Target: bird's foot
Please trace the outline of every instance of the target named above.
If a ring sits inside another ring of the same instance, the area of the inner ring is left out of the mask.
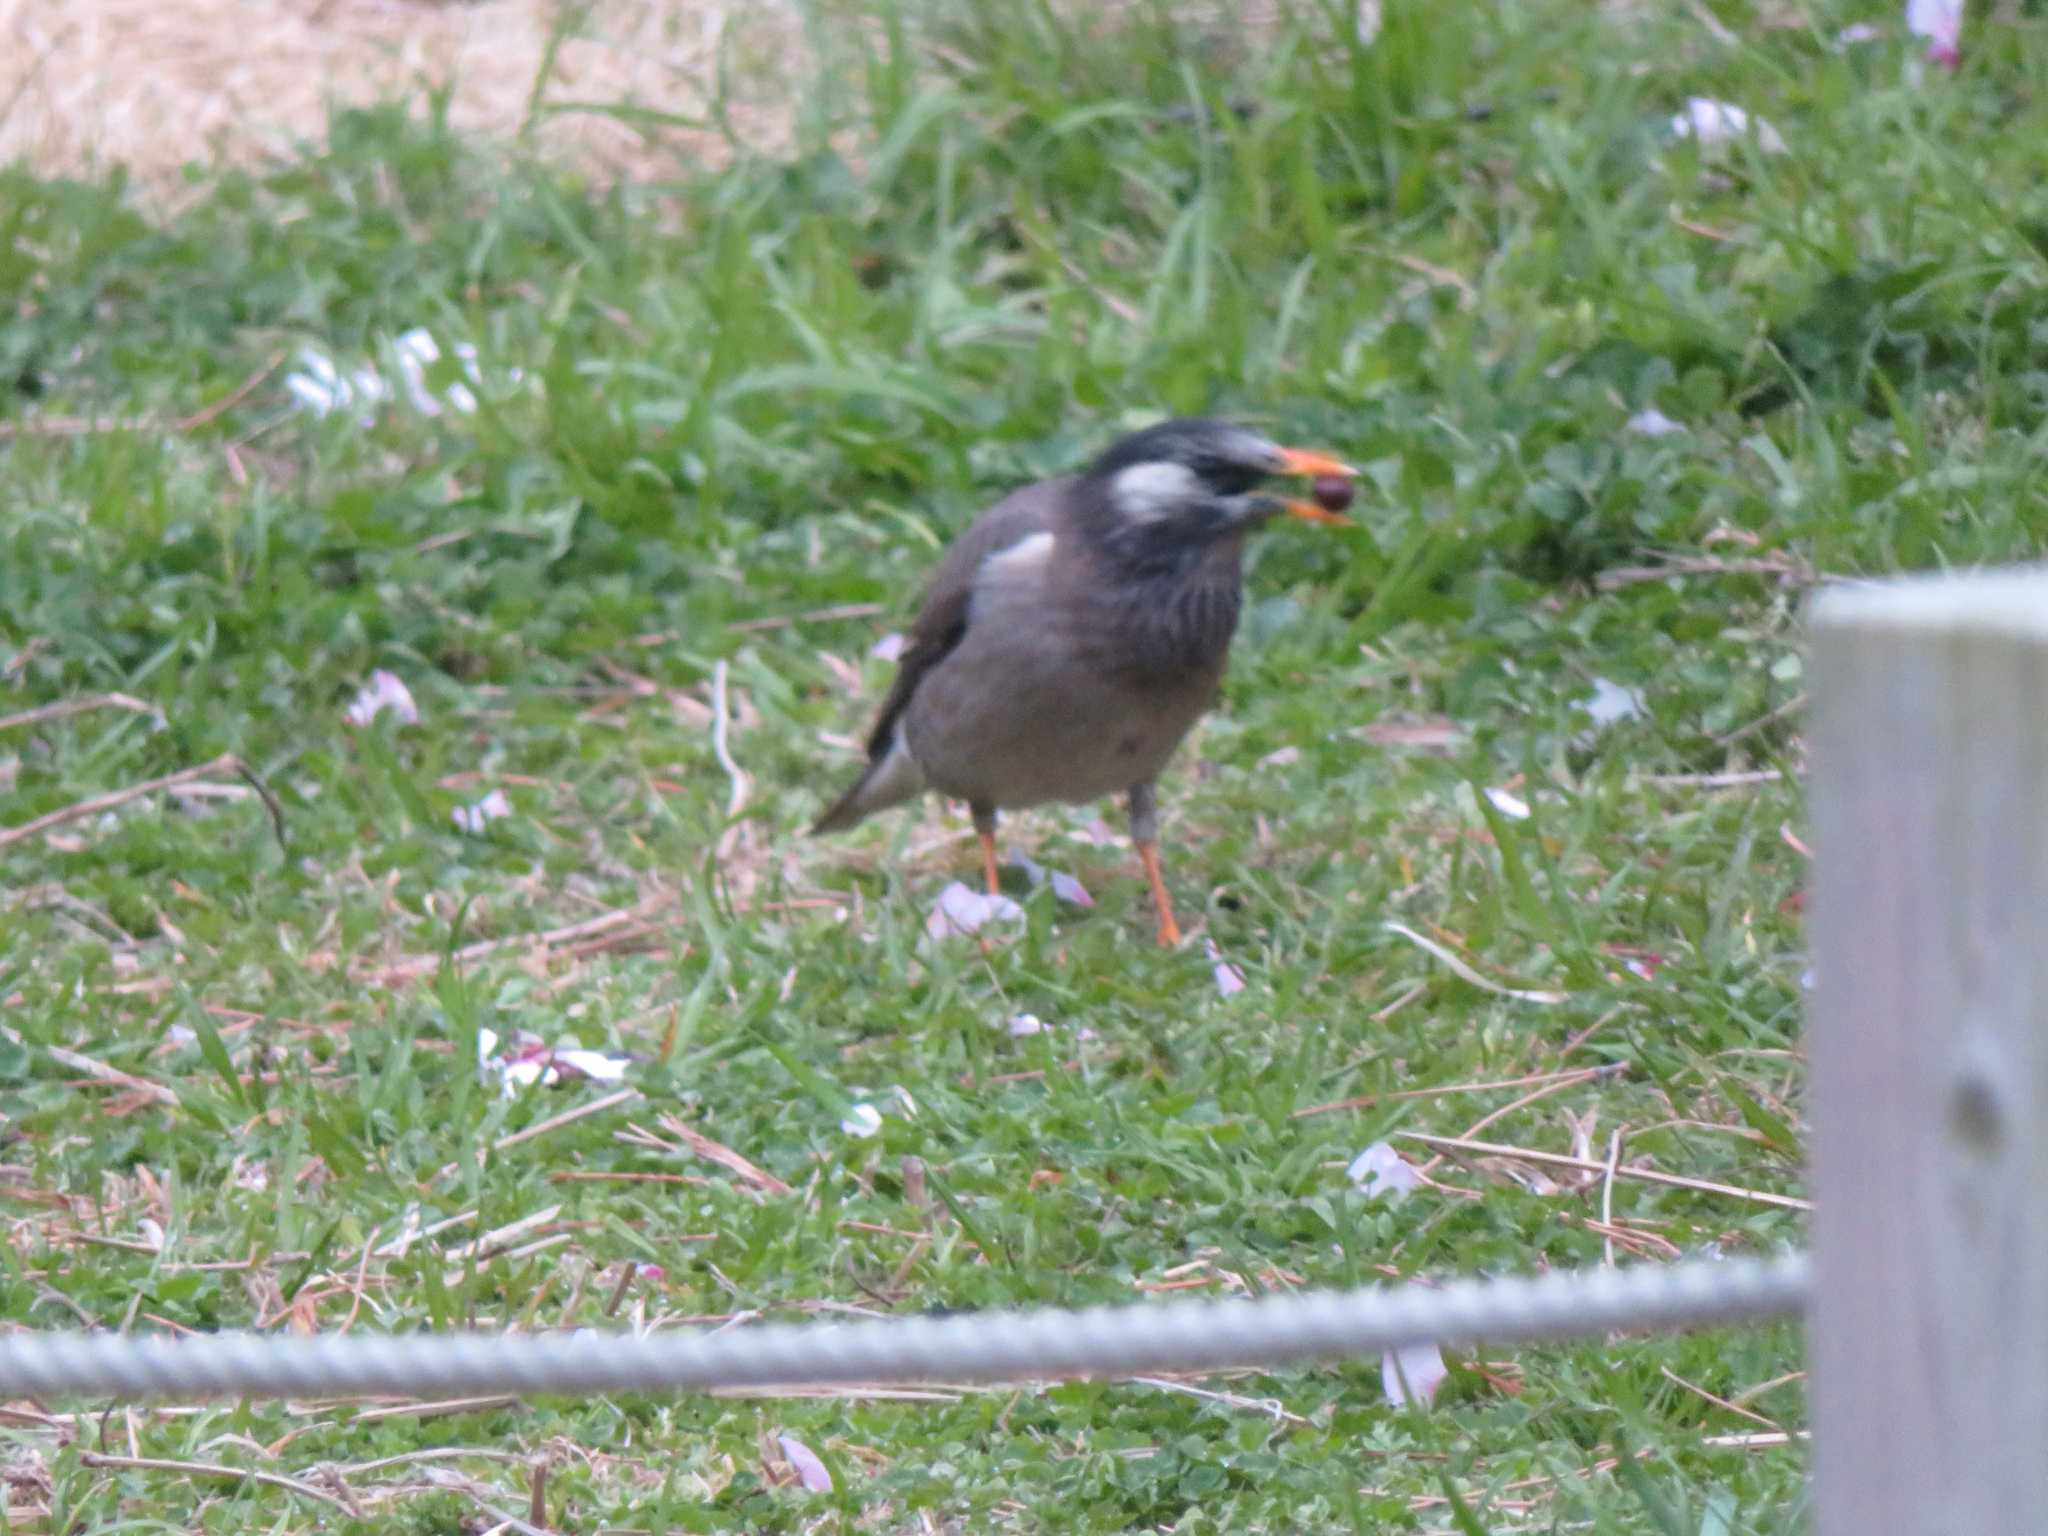
[[[1172,903],[1164,882],[1162,869],[1156,845],[1150,842],[1137,842],[1137,849],[1159,916],[1157,939],[1162,947],[1177,947],[1182,941],[1183,936],[1174,914]]]
[[[987,895],[1000,896],[999,866],[994,835],[988,832],[979,832],[978,837],[980,843]]]

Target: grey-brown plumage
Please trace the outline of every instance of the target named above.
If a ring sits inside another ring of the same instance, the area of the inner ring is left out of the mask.
[[[1129,792],[1135,840],[1160,905],[1162,942],[1179,939],[1157,866],[1152,783],[1199,716],[1213,703],[1239,616],[1243,537],[1279,512],[1342,522],[1311,504],[1260,495],[1253,488],[1270,474],[1350,474],[1333,460],[1281,448],[1254,432],[1212,420],[1170,421],[1117,443],[1083,474],[1026,486],[987,511],[951,546],[926,587],[893,683],[869,739],[867,768],[813,829],[833,832],[932,788],[967,801],[973,810],[991,891],[995,883],[993,836],[996,810]]]

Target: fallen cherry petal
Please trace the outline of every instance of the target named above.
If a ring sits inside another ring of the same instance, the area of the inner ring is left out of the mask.
[[[1671,119],[1670,130],[1676,138],[1692,138],[1702,150],[1718,149],[1749,134],[1753,120],[1746,110],[1734,104],[1703,97],[1688,98],[1685,108]],[[1760,117],[1753,121],[1758,149],[1765,154],[1784,153],[1787,146],[1776,128]]]
[[[1506,789],[1490,787],[1485,790],[1486,798],[1500,814],[1512,820],[1528,820],[1532,813],[1527,802]]]
[[[345,721],[351,726],[366,727],[382,712],[388,709],[401,724],[417,724],[420,718],[414,699],[404,682],[388,670],[379,669],[372,672],[367,684],[356,696],[345,712]]]
[[[1952,70],[1960,63],[1960,35],[1964,11],[1964,0],[1906,0],[1905,20],[1908,33],[1926,40],[1928,59]]]
[[[990,923],[1019,921],[1023,916],[1023,909],[1014,901],[1000,895],[992,896],[977,892],[956,880],[943,889],[927,918],[926,929],[931,938],[940,939],[955,935],[971,935]]]
[[[1383,1390],[1389,1403],[1396,1407],[1429,1406],[1449,1373],[1437,1343],[1426,1341],[1407,1345],[1383,1353],[1382,1366]]]
[[[577,1047],[564,1049],[558,1048],[550,1052],[547,1058],[550,1065],[598,1081],[613,1082],[622,1080],[630,1063],[628,1058],[611,1056],[599,1051]]]
[[[1687,432],[1686,427],[1653,407],[1648,407],[1632,416],[1625,423],[1624,430],[1633,435],[1655,438]]]
[[[1592,694],[1579,702],[1597,727],[1637,718],[1645,713],[1645,698],[1640,690],[1617,684],[1603,677],[1594,676]]]
[[[899,633],[884,634],[869,651],[870,658],[891,662],[899,661],[907,646],[906,637]]]
[[[1346,1169],[1347,1176],[1368,1198],[1384,1194],[1407,1194],[1421,1186],[1417,1170],[1385,1141],[1371,1145],[1358,1155]]]
[[[1033,887],[1050,882],[1056,897],[1072,905],[1088,908],[1094,907],[1092,896],[1077,878],[1064,872],[1051,870],[1021,852],[1013,850],[1009,856],[1010,864],[1022,870]]]
[[[1212,966],[1212,976],[1218,992],[1225,997],[1233,996],[1243,991],[1247,984],[1242,970],[1224,958],[1213,940],[1204,939],[1206,954]]]
[[[501,790],[494,789],[472,805],[456,807],[450,814],[459,831],[479,836],[491,822],[511,815],[514,808]]]
[[[852,1106],[840,1122],[842,1131],[852,1137],[863,1139],[872,1137],[880,1132],[883,1126],[883,1115],[871,1103],[857,1103]]]
[[[1011,1038],[1027,1038],[1047,1031],[1049,1026],[1034,1015],[1026,1013],[1013,1016],[1007,1023],[1007,1032]]]
[[[820,1458],[803,1442],[790,1435],[778,1436],[779,1446],[795,1472],[800,1485],[809,1492],[831,1493],[834,1486],[830,1473]]]

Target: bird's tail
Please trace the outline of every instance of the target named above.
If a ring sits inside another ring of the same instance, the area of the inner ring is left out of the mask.
[[[811,829],[814,835],[842,831],[855,825],[870,814],[906,802],[925,790],[927,782],[902,740],[900,731],[885,752],[871,760],[865,770],[835,803],[824,812]]]

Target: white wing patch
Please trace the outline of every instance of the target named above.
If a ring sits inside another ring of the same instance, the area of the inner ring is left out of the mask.
[[[1192,470],[1178,463],[1161,460],[1132,465],[1116,473],[1111,485],[1111,497],[1116,509],[1122,516],[1137,522],[1150,522],[1171,516],[1201,497],[1201,484]]]
[[[1050,531],[1040,531],[1032,534],[984,560],[977,573],[977,585],[993,580],[1004,581],[1030,577],[1045,565],[1055,548],[1056,538]]]

